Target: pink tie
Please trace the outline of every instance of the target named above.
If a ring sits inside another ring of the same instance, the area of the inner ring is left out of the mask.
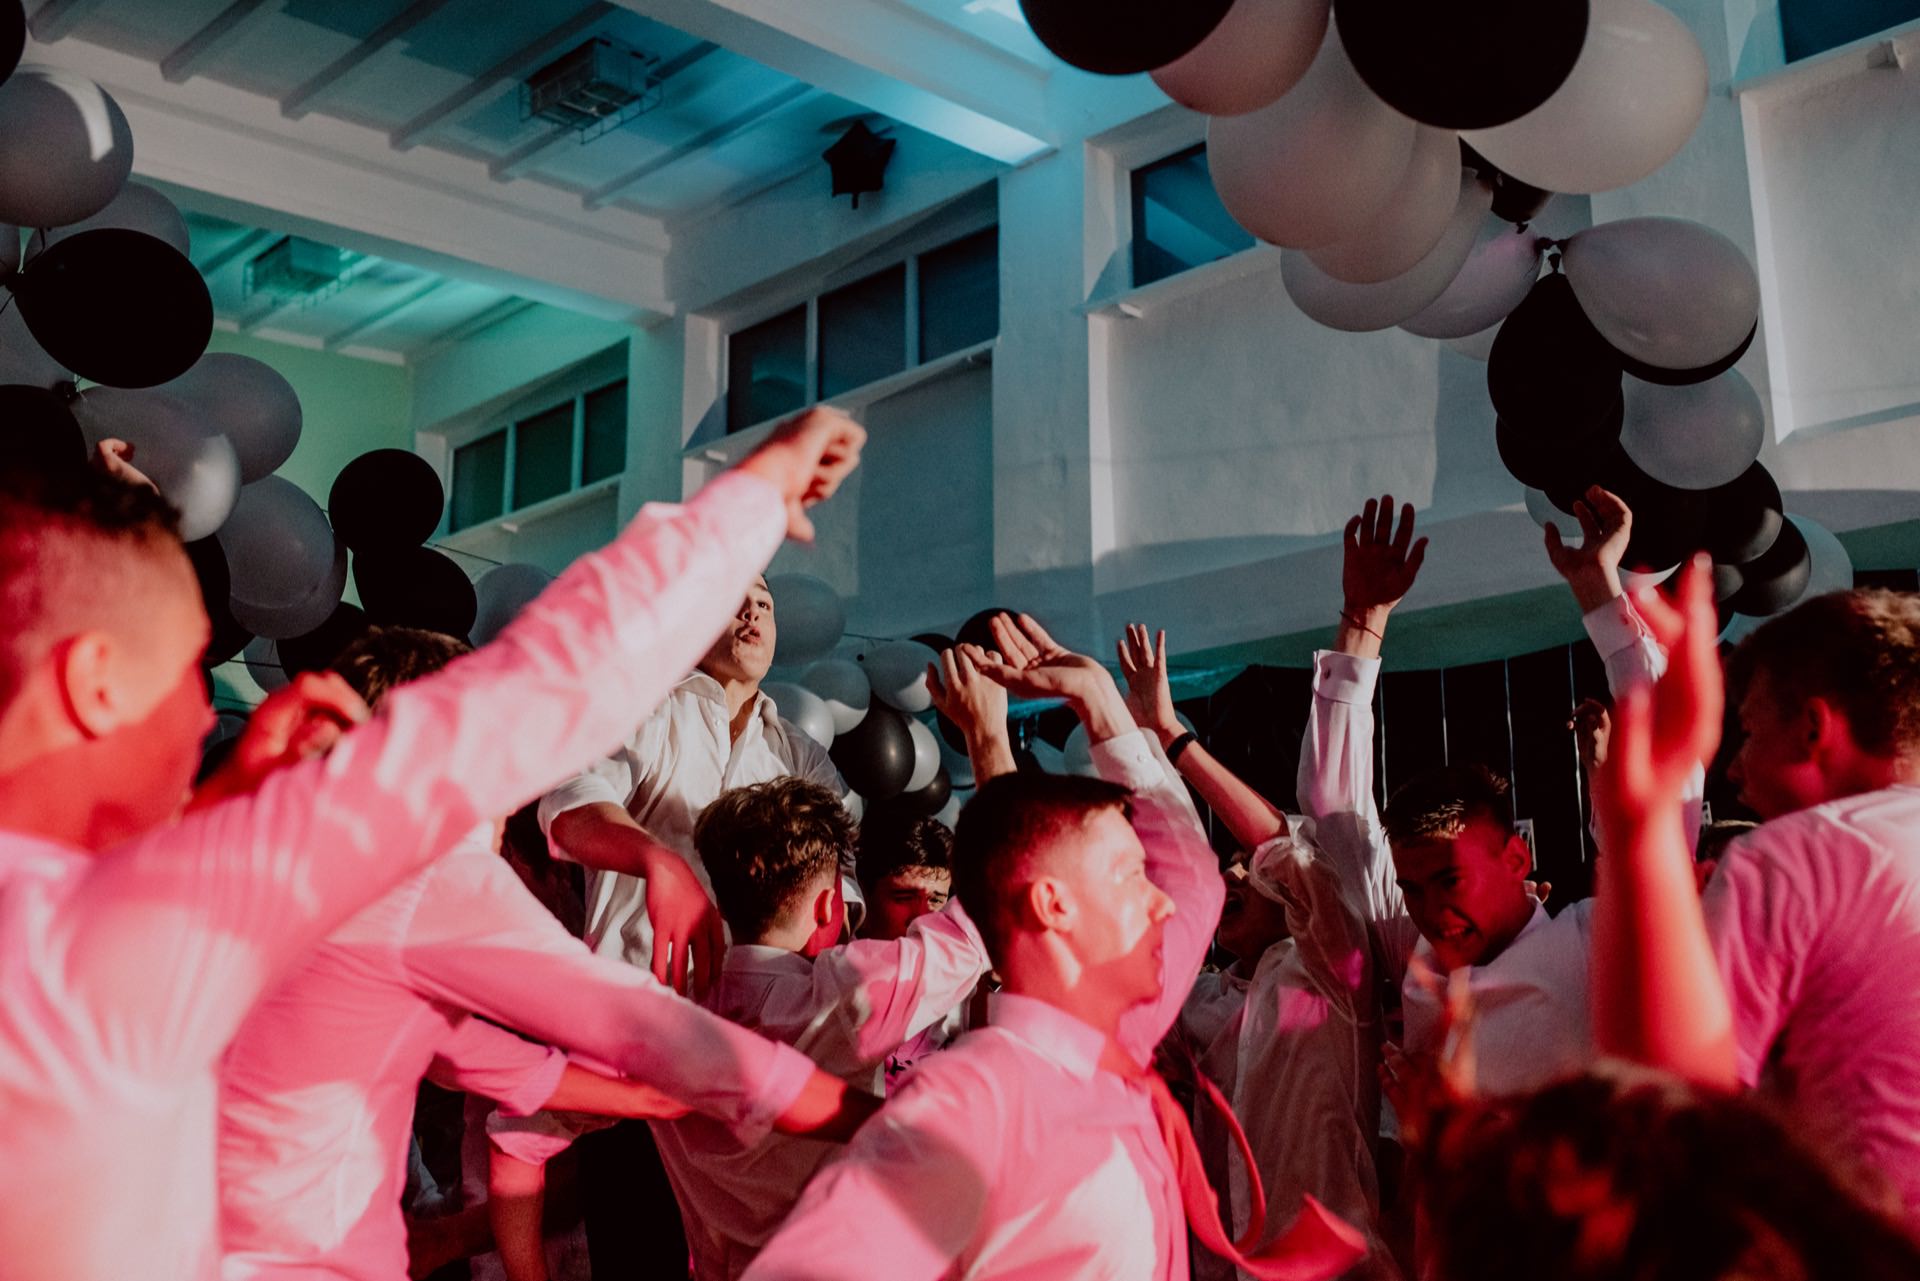
[[[1203,1072],[1194,1073],[1199,1086],[1229,1127],[1247,1172],[1250,1186],[1250,1207],[1248,1229],[1238,1241],[1231,1240],[1219,1214],[1219,1199],[1207,1176],[1184,1109],[1172,1095],[1159,1073],[1141,1067],[1110,1042],[1100,1065],[1125,1079],[1141,1082],[1150,1094],[1156,1121],[1173,1164],[1189,1227],[1209,1250],[1263,1281],[1331,1281],[1361,1261],[1369,1253],[1364,1235],[1326,1209],[1313,1196],[1303,1196],[1302,1211],[1285,1233],[1262,1249],[1256,1246],[1265,1232],[1266,1198],[1258,1168],[1243,1129],[1225,1099]]]

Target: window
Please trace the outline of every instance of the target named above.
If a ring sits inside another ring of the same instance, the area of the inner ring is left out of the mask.
[[[1204,144],[1199,144],[1133,171],[1131,178],[1132,216],[1132,284],[1139,287],[1252,247],[1256,239],[1233,221],[1213,188]]]
[[[992,340],[999,330],[998,228],[989,227],[946,244],[924,250],[727,336],[726,425],[731,434]]]
[[[508,423],[453,449],[449,532],[470,528],[620,474],[626,468],[627,384],[623,377],[515,415]]]
[[[1920,0],[1781,0],[1778,7],[1785,58],[1790,62],[1805,58],[1920,18]]]

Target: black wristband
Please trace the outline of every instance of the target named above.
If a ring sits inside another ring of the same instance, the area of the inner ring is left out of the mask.
[[[1196,735],[1191,732],[1184,732],[1169,743],[1165,750],[1165,754],[1169,763],[1177,763],[1178,758],[1186,749],[1197,741]]]

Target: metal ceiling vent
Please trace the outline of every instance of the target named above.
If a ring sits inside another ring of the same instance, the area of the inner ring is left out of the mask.
[[[246,262],[243,274],[243,297],[264,293],[286,301],[314,302],[342,288],[352,272],[354,257],[346,251],[301,237],[288,235]]]
[[[575,130],[583,143],[617,128],[641,114],[660,106],[664,98],[663,82],[654,69],[660,60],[613,39],[600,36],[585,42],[537,71],[520,86],[521,120],[538,118]]]

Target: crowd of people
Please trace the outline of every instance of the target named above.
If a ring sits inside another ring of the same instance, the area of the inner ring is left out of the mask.
[[[650,505],[484,647],[409,628],[373,628],[326,673],[301,675],[258,707],[230,755],[194,785],[211,713],[200,659],[209,626],[169,509],[113,449],[98,468],[0,466],[0,1125],[0,1276],[75,1281],[472,1275],[522,1281],[869,1278],[1699,1279],[1920,1277],[1920,665],[1920,597],[1870,589],[1817,597],[1762,626],[1722,660],[1707,564],[1689,563],[1666,592],[1621,587],[1633,513],[1603,489],[1578,504],[1580,540],[1546,539],[1607,670],[1612,704],[1568,709],[1593,798],[1595,897],[1550,908],[1504,778],[1482,766],[1435,766],[1380,797],[1373,702],[1390,620],[1427,556],[1411,505],[1371,499],[1347,526],[1333,647],[1316,655],[1293,813],[1238,778],[1175,714],[1164,634],[1129,625],[1112,668],[1060,644],[1029,615],[996,615],[990,645],[956,644],[927,673],[934,704],[963,736],[976,785],[954,829],[895,807],[854,819],[832,760],[763,693],[778,627],[764,566],[857,464],[865,433],[834,411],[803,414],[684,505]],[[1009,695],[1069,706],[1090,741],[1094,777],[1021,769],[1008,730]],[[1732,708],[1740,737],[1732,775],[1760,824],[1701,824],[1704,777]],[[467,1096],[453,1146],[425,1118],[423,1081]],[[1216,854],[1200,804],[1237,848]]]

